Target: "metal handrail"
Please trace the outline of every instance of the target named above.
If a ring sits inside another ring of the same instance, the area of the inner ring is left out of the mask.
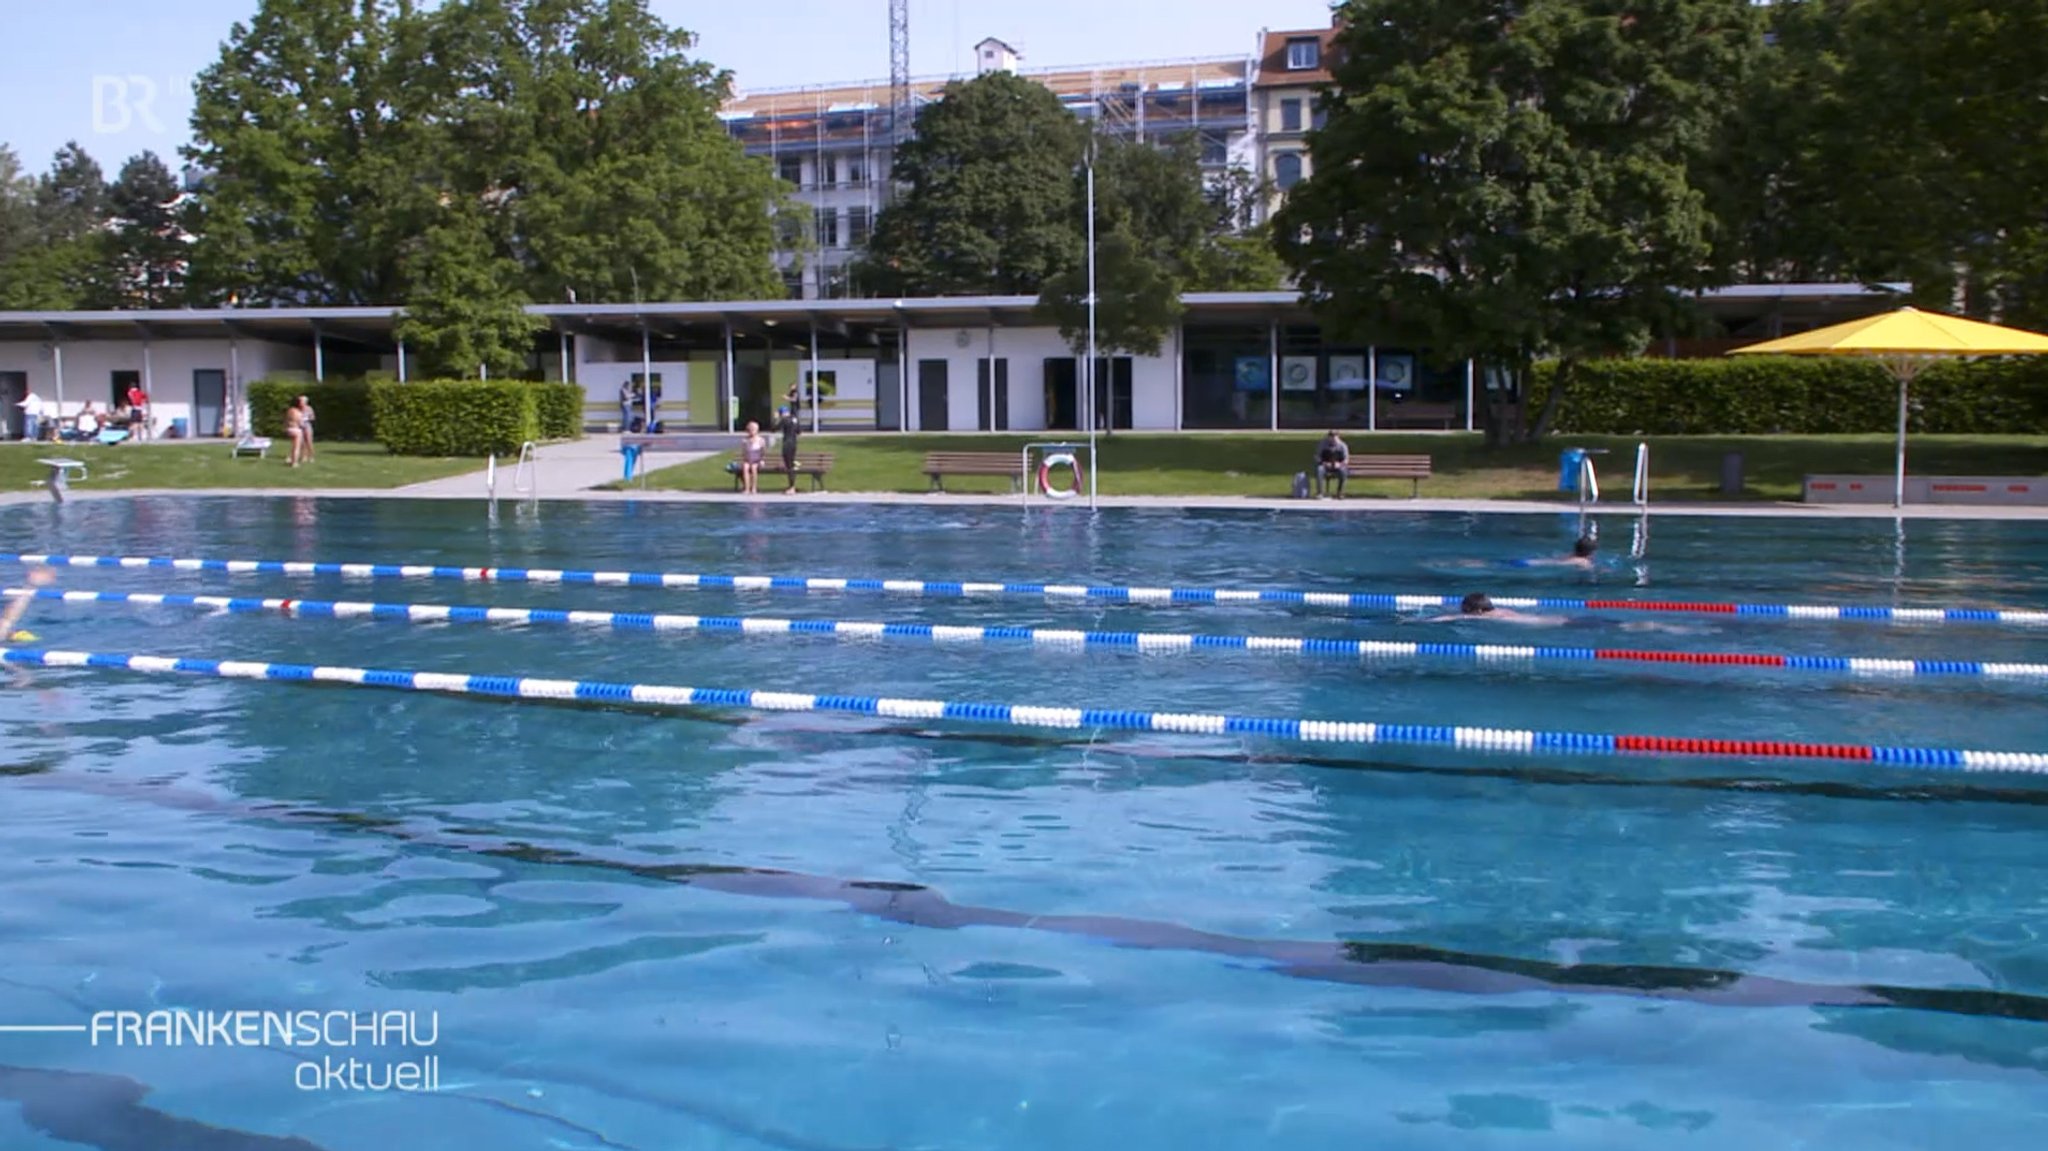
[[[514,476],[514,493],[525,497],[525,502],[531,505],[537,503],[538,496],[537,473],[537,444],[532,441],[526,441],[522,445]]]

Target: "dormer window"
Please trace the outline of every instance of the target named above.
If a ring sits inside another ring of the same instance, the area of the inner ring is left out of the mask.
[[[1317,38],[1298,38],[1287,41],[1287,68],[1291,71],[1315,70],[1320,64],[1320,44]]]

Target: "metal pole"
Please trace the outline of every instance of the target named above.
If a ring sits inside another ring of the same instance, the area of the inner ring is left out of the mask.
[[[404,383],[407,378],[407,371],[405,343],[401,337],[397,342],[397,373],[399,382]]]
[[[52,346],[57,414],[59,422],[63,417],[64,395],[64,381],[62,347],[61,339],[53,337]]]
[[[819,400],[819,357],[816,318],[815,312],[811,317],[810,332],[810,400],[812,432],[817,433],[820,429]],[[796,417],[797,412],[791,412],[792,417]]]
[[[653,434],[652,404],[653,384],[651,370],[651,343],[649,331],[643,317],[642,322],[642,369],[641,380],[643,400],[643,430],[648,434]]]
[[[725,384],[727,408],[725,423],[727,430],[731,430],[737,420],[737,390],[733,331],[731,322],[728,317],[723,322],[725,361]]]
[[[1906,465],[1906,443],[1908,416],[1908,384],[1912,373],[1910,364],[1902,361],[1897,367],[1899,383],[1894,508],[1902,508]]]
[[[1377,346],[1370,346],[1368,352],[1367,392],[1368,408],[1368,432],[1377,431],[1377,407],[1378,401],[1377,376]]]
[[[1088,373],[1089,488],[1091,508],[1095,505],[1098,487],[1099,463],[1096,444],[1097,404],[1096,395],[1097,315],[1095,189],[1095,142],[1091,136],[1087,168],[1088,316]]]
[[[324,382],[324,342],[319,328],[316,324],[313,329],[314,343],[314,365],[316,382]]]
[[[142,377],[144,394],[147,398],[144,407],[144,413],[136,413],[138,417],[142,417],[145,436],[153,437],[153,421],[144,414],[154,407],[155,397],[152,368],[151,341],[146,335],[142,347],[143,359]]]
[[[1269,430],[1278,432],[1279,388],[1280,357],[1279,350],[1279,322],[1276,317],[1269,321]]]
[[[897,330],[898,354],[898,389],[899,395],[898,428],[899,434],[909,434],[908,384],[907,380],[910,367],[907,352],[907,318],[899,314],[900,325]]]
[[[239,371],[238,340],[231,338],[230,345],[230,374],[227,382],[223,418],[223,422],[239,432],[241,428],[241,415],[237,398],[239,393]]]
[[[569,337],[566,332],[560,332],[559,337],[559,357],[561,380],[565,383],[573,382],[571,378]]]
[[[1466,367],[1465,380],[1465,429],[1468,433],[1474,431],[1475,379],[1476,372],[1474,361],[1468,359]]]

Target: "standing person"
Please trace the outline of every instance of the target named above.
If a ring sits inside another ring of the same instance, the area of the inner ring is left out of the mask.
[[[797,489],[797,472],[796,463],[801,424],[789,407],[779,408],[777,430],[781,437],[781,455],[787,482],[785,494],[794,494]]]
[[[300,414],[299,418],[300,436],[303,447],[303,462],[311,463],[314,457],[314,443],[313,429],[315,413],[306,395],[299,395],[295,406]]]
[[[305,430],[302,424],[302,414],[298,406],[294,404],[286,408],[283,415],[284,431],[290,442],[288,466],[296,468],[300,463],[304,445]]]
[[[23,441],[33,442],[40,440],[44,413],[44,401],[32,389],[18,405],[23,411]]]
[[[128,388],[126,399],[131,413],[130,428],[132,438],[139,440],[149,438],[150,430],[150,422],[148,412],[150,398],[139,382]]]
[[[758,476],[765,452],[766,439],[761,433],[758,423],[749,420],[745,426],[745,436],[741,450],[741,458],[739,462],[744,494],[758,494]]]
[[[629,377],[621,383],[618,398],[621,414],[620,433],[632,433],[632,423],[635,394],[633,380]]]

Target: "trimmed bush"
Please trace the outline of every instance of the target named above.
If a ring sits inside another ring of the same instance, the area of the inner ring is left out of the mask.
[[[306,395],[315,412],[314,433],[319,442],[368,442],[375,439],[371,410],[370,382],[363,379],[333,380],[318,383],[297,379],[261,379],[246,385],[253,432],[260,436],[283,437],[283,413],[301,394]]]
[[[552,440],[578,438],[582,433],[584,418],[585,393],[581,385],[559,382],[544,382],[530,385],[534,390],[541,438]]]
[[[449,457],[478,457],[493,454],[515,455],[524,441],[541,439],[536,387],[523,381],[438,380],[401,383],[380,381],[370,391],[376,438],[394,455]]]
[[[1897,428],[1897,385],[1886,369],[1869,360],[1829,357],[1732,357],[1696,360],[1628,359],[1582,363],[1558,411],[1553,429],[1562,433],[1625,435],[1808,434],[1881,433]],[[1938,364],[1924,370],[1911,387],[1910,431],[1937,434],[2027,434],[2048,429],[2048,356]],[[1528,411],[1539,410],[1556,371],[1555,363],[1539,364],[1528,398]]]

